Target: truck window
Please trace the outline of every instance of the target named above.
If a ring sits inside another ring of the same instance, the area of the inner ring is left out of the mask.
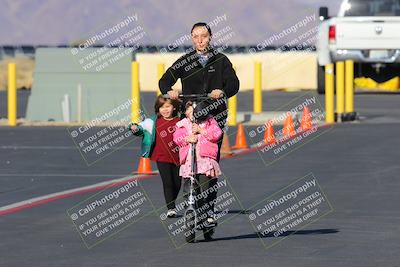
[[[343,16],[347,17],[352,16],[400,16],[400,0],[349,0],[343,2],[339,12],[339,16],[343,17]]]

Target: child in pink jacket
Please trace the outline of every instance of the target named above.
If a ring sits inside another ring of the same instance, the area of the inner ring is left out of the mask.
[[[204,191],[216,185],[218,177],[221,173],[220,167],[217,161],[218,147],[217,141],[222,137],[222,131],[215,120],[208,112],[206,103],[200,103],[193,109],[193,103],[189,101],[186,105],[186,118],[185,118],[176,123],[176,130],[173,136],[173,140],[179,147],[180,170],[179,175],[185,178],[191,176],[191,145],[196,145],[196,170],[194,174],[200,185],[195,189],[199,195]],[[214,212],[214,201],[217,195],[217,190],[208,190],[209,194],[201,201],[200,206],[208,203],[209,209],[204,211],[208,213],[207,223],[215,223]],[[189,191],[190,182],[189,178],[184,180],[184,192],[186,198]],[[194,118],[196,122],[192,122]]]

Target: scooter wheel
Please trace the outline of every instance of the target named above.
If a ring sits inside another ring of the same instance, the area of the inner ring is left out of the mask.
[[[203,229],[203,235],[205,240],[208,241],[210,241],[214,238],[212,238],[215,232],[215,228],[214,227],[211,227]]]
[[[195,212],[193,211],[189,211],[185,213],[185,230],[184,234],[185,236],[186,242],[190,243],[194,243],[196,234],[195,229],[196,224],[195,219],[196,219]]]

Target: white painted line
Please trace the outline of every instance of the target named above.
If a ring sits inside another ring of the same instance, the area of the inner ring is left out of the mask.
[[[122,183],[141,178],[149,177],[151,175],[133,175],[131,176],[126,176],[121,178],[103,182],[98,183],[90,185],[62,191],[33,198],[26,200],[7,205],[0,208],[0,216],[3,215],[19,211],[24,209],[29,208],[47,203],[53,201],[65,198],[71,196],[88,192],[100,190],[104,189],[111,185],[116,184]]]
[[[54,150],[64,150],[62,149],[69,150],[75,150],[79,149],[75,146],[0,146],[0,149],[11,149],[15,150],[22,149],[29,149],[36,150],[34,149],[43,150],[47,150],[45,149]],[[112,149],[115,150],[125,150],[140,149],[140,147],[136,146],[134,147],[125,147]]]
[[[125,174],[45,174],[34,174],[30,173],[24,174],[18,173],[20,174],[0,174],[0,177],[4,177],[8,176],[13,177],[26,177],[30,176],[35,177],[53,177],[51,176],[60,177],[124,177],[127,175]]]

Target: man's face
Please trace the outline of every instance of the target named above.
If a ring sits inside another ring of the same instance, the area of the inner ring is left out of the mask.
[[[195,27],[192,32],[192,41],[197,51],[203,51],[208,47],[210,40],[210,36],[208,31],[206,27],[202,26],[198,26],[200,27]]]

